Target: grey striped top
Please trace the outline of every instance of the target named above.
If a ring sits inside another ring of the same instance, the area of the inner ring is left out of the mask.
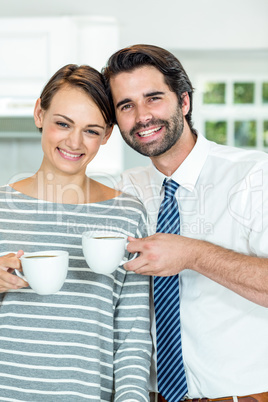
[[[151,350],[151,342],[149,330],[149,278],[118,268],[113,275],[94,274],[89,268],[82,254],[81,236],[84,231],[94,229],[104,230],[109,229],[136,237],[146,236],[145,212],[142,204],[134,197],[124,194],[110,200],[98,203],[73,205],[52,203],[31,198],[20,193],[8,186],[1,186],[0,191],[0,256],[22,249],[26,252],[60,249],[69,251],[69,269],[66,282],[58,293],[48,296],[37,295],[29,288],[0,294],[0,401],[13,401],[80,402],[88,400],[93,401],[148,401],[148,382]]]

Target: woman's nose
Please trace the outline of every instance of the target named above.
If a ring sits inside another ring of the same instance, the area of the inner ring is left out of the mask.
[[[82,136],[80,131],[78,130],[72,130],[69,134],[66,140],[66,146],[67,144],[70,148],[71,149],[75,150],[80,148],[82,141]]]

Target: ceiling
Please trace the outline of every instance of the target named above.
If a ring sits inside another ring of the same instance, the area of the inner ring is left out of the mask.
[[[150,43],[172,49],[188,49],[217,48],[224,49],[228,48],[230,43],[235,47],[251,46],[251,41],[258,44],[259,48],[268,48],[268,0],[262,0],[164,0],[137,0],[133,1],[117,0],[6,0],[0,0],[0,17],[58,16],[67,15],[82,15],[115,17],[118,22],[120,30],[120,48],[135,43]]]

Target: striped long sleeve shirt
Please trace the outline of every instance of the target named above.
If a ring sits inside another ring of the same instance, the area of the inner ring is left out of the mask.
[[[69,251],[69,268],[67,278],[62,288],[58,293],[47,296],[41,296],[34,293],[31,288],[25,288],[0,294],[0,401],[48,402],[117,401],[148,401],[148,383],[151,349],[151,343],[149,323],[149,278],[126,271],[120,266],[113,274],[105,275],[96,274],[90,270],[83,256],[81,238],[84,231],[109,230],[136,237],[143,237],[146,233],[145,213],[142,204],[134,197],[124,194],[107,201],[89,204],[59,204],[38,200],[17,192],[9,186],[1,186],[0,191],[0,256],[21,249],[25,252],[59,249]]]

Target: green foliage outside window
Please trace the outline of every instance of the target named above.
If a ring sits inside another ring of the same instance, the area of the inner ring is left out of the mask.
[[[206,121],[205,124],[205,134],[206,138],[219,144],[227,144],[227,122],[225,121],[215,121],[217,122],[211,121]]]
[[[262,102],[264,103],[268,103],[268,82],[264,82],[262,85]]]
[[[241,147],[245,147],[256,146],[256,121],[235,121],[235,131],[234,135],[235,141],[235,146]]]
[[[268,81],[264,79],[260,82],[252,78],[252,80],[244,81],[238,79],[232,83],[224,80],[205,83],[203,95],[203,105],[206,117],[205,126],[205,134],[206,138],[219,144],[226,144],[231,143],[238,147],[244,148],[251,147],[249,148],[257,147],[262,142],[265,149],[268,153],[268,122],[267,118],[268,94]],[[255,114],[256,110],[260,125],[257,133],[257,120],[246,120]],[[232,94],[228,91],[232,90]],[[218,118],[223,120],[215,120]]]
[[[263,123],[263,145],[266,147],[268,147],[268,120],[265,120]]]
[[[208,82],[205,84],[205,88],[203,96],[203,103],[206,104],[224,104],[225,102],[225,83],[212,83]]]
[[[234,103],[237,104],[250,104],[254,103],[254,90],[255,84],[253,83],[244,83],[240,82],[242,83],[234,83]]]

